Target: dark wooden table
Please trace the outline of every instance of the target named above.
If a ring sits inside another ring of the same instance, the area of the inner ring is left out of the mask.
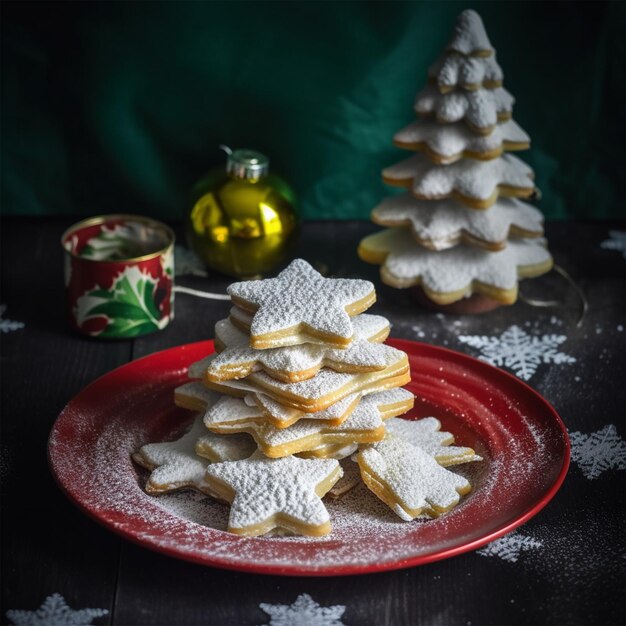
[[[89,382],[121,364],[162,349],[211,337],[214,323],[227,314],[228,303],[178,296],[175,322],[163,332],[131,341],[100,342],[70,334],[65,321],[60,234],[73,221],[68,218],[4,219],[2,223],[2,347],[2,430],[0,471],[2,478],[2,620],[33,624],[33,616],[10,611],[36,611],[49,596],[48,606],[66,603],[73,609],[105,609],[108,614],[84,613],[85,624],[262,624],[270,621],[259,603],[290,604],[305,592],[322,606],[344,605],[343,624],[623,624],[625,620],[625,410],[624,253],[604,246],[611,230],[623,230],[623,225],[600,223],[555,223],[547,225],[547,234],[556,262],[567,270],[589,299],[589,310],[580,327],[575,326],[580,306],[574,291],[556,274],[521,285],[528,297],[557,298],[564,304],[550,309],[533,307],[523,302],[481,316],[445,317],[419,309],[406,294],[379,285],[376,268],[360,263],[355,252],[359,239],[376,228],[367,223],[308,223],[304,228],[298,254],[337,275],[365,277],[377,281],[379,299],[373,310],[391,319],[394,336],[422,340],[478,356],[481,349],[463,342],[462,336],[499,337],[514,324],[530,337],[566,336],[557,349],[571,358],[565,363],[541,362],[528,381],[554,405],[578,443],[567,479],[551,504],[510,538],[485,550],[410,569],[372,575],[330,578],[293,578],[245,574],[202,567],[154,553],[123,540],[86,518],[60,492],[47,469],[46,444],[51,425],[65,404]],[[180,276],[178,284],[221,292],[229,282],[225,278]],[[36,623],[71,623],[58,615]]]

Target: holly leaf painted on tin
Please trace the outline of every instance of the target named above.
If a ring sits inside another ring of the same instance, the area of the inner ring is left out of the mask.
[[[129,267],[117,276],[110,290],[98,288],[88,291],[77,300],[77,320],[80,327],[88,320],[96,318],[105,318],[107,323],[104,329],[89,334],[100,337],[133,337],[163,328],[169,322],[167,317],[162,319],[154,300],[154,294],[157,283],[156,279],[134,267]]]

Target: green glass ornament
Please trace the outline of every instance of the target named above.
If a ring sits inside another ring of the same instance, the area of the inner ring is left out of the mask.
[[[246,149],[231,150],[225,147],[228,156],[225,170],[220,168],[211,171],[195,185],[192,191],[191,207],[187,215],[186,228],[187,239],[190,247],[211,269],[238,278],[258,277],[269,272],[287,257],[296,235],[298,223],[294,195],[288,184],[277,175],[269,173],[269,159],[260,152]]]

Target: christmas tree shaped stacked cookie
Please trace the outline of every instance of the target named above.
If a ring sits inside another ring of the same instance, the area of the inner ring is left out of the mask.
[[[215,353],[189,366],[190,381],[175,390],[175,404],[200,413],[189,431],[178,441],[145,445],[133,456],[138,463],[152,471],[145,490],[157,494],[188,486],[231,504],[228,529],[236,534],[259,535],[277,529],[299,534],[323,535],[330,531],[329,515],[321,499],[328,492],[338,497],[362,479],[372,491],[405,520],[424,512],[436,515],[454,506],[469,489],[469,482],[444,467],[477,459],[472,449],[450,446],[454,438],[440,431],[437,420],[415,422],[412,428],[393,420],[413,407],[414,395],[400,387],[411,380],[407,354],[383,343],[389,334],[389,323],[384,317],[363,313],[376,300],[372,283],[354,279],[326,279],[299,258],[274,279],[235,283],[228,288],[234,305],[228,318],[217,322],[215,329]],[[405,472],[410,464],[419,464],[420,472]]]
[[[518,291],[518,279],[540,276],[553,266],[543,238],[543,218],[538,210],[526,202],[535,192],[532,169],[510,152],[528,149],[531,140],[512,118],[513,98],[502,86],[503,76],[479,15],[468,9],[459,16],[453,35],[445,51],[428,69],[428,84],[417,96],[415,106],[418,119],[395,134],[394,142],[398,147],[415,151],[415,155],[383,170],[383,179],[387,184],[409,188],[406,193],[386,198],[372,212],[373,222],[390,228],[365,238],[359,246],[359,256],[367,262],[381,265],[381,278],[385,283],[398,288],[418,286],[418,292],[429,303],[442,308],[453,303],[463,304],[467,310],[478,310],[515,302]]]

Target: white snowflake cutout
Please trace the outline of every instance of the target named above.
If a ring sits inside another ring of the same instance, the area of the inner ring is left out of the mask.
[[[4,314],[7,309],[7,305],[3,304],[0,307],[0,332],[6,333],[18,330],[24,327],[24,323],[22,322],[6,319],[2,318]]]
[[[590,480],[596,479],[604,472],[610,469],[621,470],[626,469],[626,443],[617,432],[615,425],[610,424],[593,433],[587,434],[579,432],[570,433],[571,451],[572,461],[577,464],[586,478]]]
[[[522,552],[536,550],[544,546],[541,542],[529,536],[524,535],[517,531],[513,532],[490,543],[483,548],[477,551],[478,555],[491,557],[494,556],[508,562],[516,562]]]
[[[512,325],[498,337],[460,335],[458,340],[481,351],[480,359],[496,366],[503,366],[513,370],[516,375],[523,380],[528,381],[534,374],[541,363],[568,364],[576,362],[574,357],[557,351],[557,347],[567,339],[565,335],[548,334],[541,336],[531,336],[518,326]]]
[[[610,238],[602,242],[601,242],[600,246],[605,249],[621,251],[625,259],[626,257],[626,231],[610,230],[609,235]]]
[[[340,605],[325,607],[320,606],[310,595],[305,593],[300,595],[292,605],[275,605],[262,603],[258,606],[271,617],[268,626],[344,626],[340,618],[347,607]]]
[[[176,276],[191,275],[203,277],[208,276],[207,271],[205,266],[201,259],[192,251],[180,245],[176,245],[174,254],[175,256],[175,260],[174,264]]]
[[[69,607],[63,597],[58,593],[54,593],[46,598],[40,608],[34,611],[20,610],[10,610],[6,612],[6,616],[14,626],[91,626],[93,619],[108,615],[108,609],[86,609],[74,610]]]

